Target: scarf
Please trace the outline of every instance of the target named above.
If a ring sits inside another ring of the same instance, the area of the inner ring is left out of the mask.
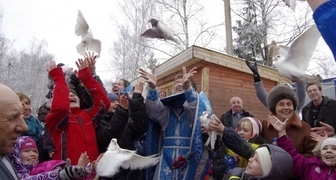
[[[34,116],[30,115],[31,116],[27,119],[25,121],[28,127],[28,132],[27,132],[24,134],[33,138],[35,142],[41,138],[42,137],[42,133],[44,129],[44,128],[41,124]]]

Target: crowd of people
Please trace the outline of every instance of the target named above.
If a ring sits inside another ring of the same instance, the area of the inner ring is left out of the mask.
[[[246,61],[253,74],[256,95],[262,104],[268,108],[270,114],[266,117],[255,117],[243,107],[243,100],[235,95],[229,101],[231,108],[218,118],[213,115],[207,127],[201,126],[200,117],[204,111],[213,114],[209,101],[203,93],[198,93],[193,77],[197,72],[195,67],[189,70],[182,68],[182,73],[175,76],[172,96],[163,89],[158,89],[155,69],[150,72],[140,68],[139,75],[145,80],[132,86],[127,79],[119,79],[108,93],[95,70],[96,56],[88,52],[83,59],[78,59],[76,72],[61,63],[57,64],[52,60],[46,67],[49,78],[47,100],[38,110],[37,115],[32,114],[31,99],[23,92],[15,92],[6,85],[0,84],[0,177],[7,180],[74,179],[99,179],[132,180],[158,179],[166,180],[199,179],[229,180],[244,179],[305,179],[336,180],[336,138],[332,136],[336,133],[336,100],[322,95],[322,87],[318,84],[307,84],[303,82],[297,82],[295,91],[290,84],[281,84],[266,92],[258,72],[258,66]],[[135,150],[137,154],[144,156],[159,154],[161,159],[155,166],[144,169],[124,169],[120,166],[120,171],[111,177],[99,177],[96,173],[96,167],[113,138],[117,139],[119,146],[124,149]],[[336,15],[336,0],[307,0],[314,13],[313,17],[322,36],[335,56],[336,50],[335,26],[333,20]],[[214,149],[204,145],[208,137],[208,130],[218,133]],[[304,105],[306,93],[312,101]],[[301,111],[302,117],[298,116]]]

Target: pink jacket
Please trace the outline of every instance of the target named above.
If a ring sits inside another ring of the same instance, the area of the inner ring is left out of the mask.
[[[306,158],[302,155],[296,152],[295,148],[293,146],[291,141],[287,135],[280,137],[277,141],[277,145],[285,150],[291,155],[293,160],[293,164],[292,173],[296,174],[300,179],[309,180],[336,180],[336,167],[332,167],[327,165],[316,156],[314,156],[310,158]]]

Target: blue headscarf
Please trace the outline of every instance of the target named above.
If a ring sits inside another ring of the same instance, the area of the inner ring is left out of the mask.
[[[42,136],[42,134],[44,130],[44,128],[38,120],[37,118],[32,115],[29,115],[31,116],[27,119],[25,119],[25,121],[28,127],[28,131],[23,135],[26,135],[32,137],[35,141],[35,142],[41,138]]]

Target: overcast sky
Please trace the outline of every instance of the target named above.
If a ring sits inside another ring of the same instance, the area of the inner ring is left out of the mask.
[[[108,52],[115,37],[115,30],[111,16],[120,17],[117,15],[122,13],[117,6],[116,0],[95,0],[97,1],[87,0],[1,0],[0,3],[4,14],[1,27],[1,31],[9,40],[15,40],[14,44],[14,48],[18,50],[25,48],[34,35],[40,40],[43,39],[48,43],[48,51],[54,54],[56,58],[56,62],[62,62],[76,68],[74,63],[79,56],[75,47],[80,41],[80,37],[77,37],[74,33],[78,9],[81,10],[92,31],[95,38],[102,41],[102,47],[101,58],[98,59],[97,70],[102,77],[109,77],[106,67],[110,58]],[[216,21],[221,22],[223,17],[223,0],[213,0],[211,1],[205,1],[208,21]],[[232,21],[233,26],[236,23]],[[301,1],[298,5],[302,5]]]

